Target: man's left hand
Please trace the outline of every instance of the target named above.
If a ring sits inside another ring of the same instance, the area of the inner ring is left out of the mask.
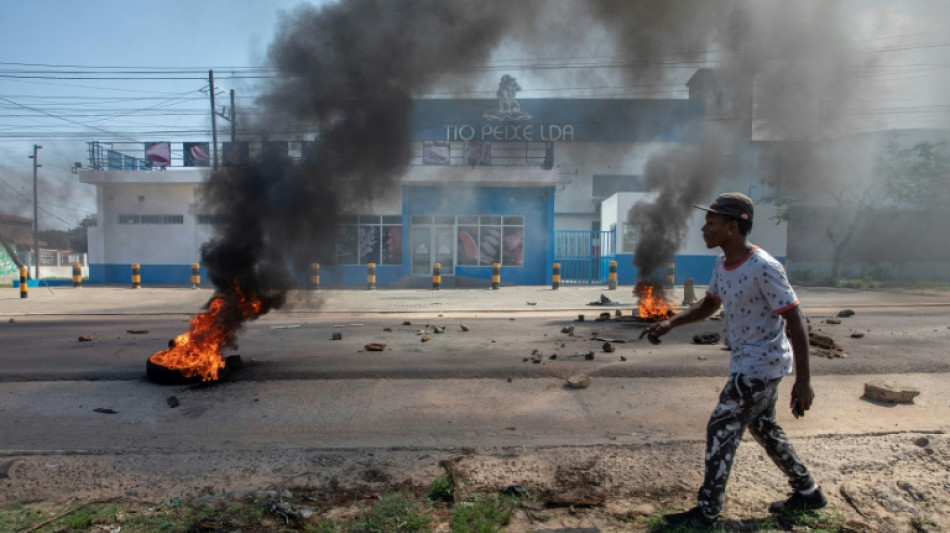
[[[792,388],[790,405],[794,418],[804,417],[806,411],[810,409],[815,396],[809,381],[799,381],[797,379]]]

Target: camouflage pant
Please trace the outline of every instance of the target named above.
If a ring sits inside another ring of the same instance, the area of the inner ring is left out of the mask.
[[[758,443],[763,446],[770,458],[786,475],[792,488],[796,490],[807,490],[815,484],[808,470],[800,461],[775,417],[775,410],[780,379],[770,380],[757,380],[738,374],[732,374],[720,395],[719,402],[708,421],[705,463],[705,479],[698,495],[699,506],[707,516],[719,516],[721,509],[726,487],[735,455],[746,427]]]

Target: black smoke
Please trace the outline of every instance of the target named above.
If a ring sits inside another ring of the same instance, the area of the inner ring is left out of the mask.
[[[531,72],[541,79],[567,86],[581,79],[593,84],[618,75],[637,84],[668,84],[671,63],[681,72],[712,65],[734,110],[728,121],[701,121],[690,145],[658,152],[646,166],[646,182],[658,200],[651,206],[637,206],[630,219],[641,227],[641,240],[636,255],[640,274],[655,272],[678,249],[692,204],[709,202],[721,180],[735,168],[733,159],[721,149],[727,138],[748,138],[754,127],[751,113],[754,76],[792,65],[800,75],[789,74],[787,84],[770,88],[760,111],[775,114],[766,129],[787,129],[802,101],[819,94],[832,104],[850,93],[840,74],[851,52],[842,42],[838,18],[826,2],[666,0],[590,0],[585,2],[432,0],[355,0],[316,7],[303,5],[283,15],[267,55],[278,74],[260,98],[261,119],[241,125],[242,140],[309,140],[300,159],[278,158],[215,171],[202,190],[205,205],[228,221],[201,253],[215,287],[225,290],[236,282],[247,292],[263,295],[274,308],[284,304],[287,289],[306,277],[310,263],[332,260],[334,236],[340,215],[358,213],[359,206],[390,193],[406,170],[412,155],[409,135],[412,101],[435,87],[455,89],[488,74],[497,80],[501,73],[486,69],[502,44],[543,57],[572,57],[576,40],[601,35],[606,45],[598,53],[620,59],[608,75],[591,75],[592,70],[560,70],[547,66]]]

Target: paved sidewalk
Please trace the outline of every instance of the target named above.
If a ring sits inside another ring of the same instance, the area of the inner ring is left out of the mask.
[[[288,305],[274,314],[303,312],[308,313],[357,314],[438,312],[443,313],[542,312],[565,311],[593,314],[620,309],[627,315],[637,302],[630,286],[622,286],[615,290],[608,290],[606,286],[562,286],[556,291],[547,286],[506,286],[498,290],[453,288],[436,291],[428,289],[337,289],[314,291],[299,290],[291,291]],[[104,286],[87,286],[82,288],[62,287],[31,288],[26,299],[20,298],[19,289],[8,288],[0,290],[0,316],[107,314],[192,314],[200,310],[213,293],[211,289],[195,289],[178,287],[133,289],[126,287]],[[938,291],[882,290],[862,290],[798,287],[797,291],[805,311],[824,311],[838,308],[950,306],[950,293]],[[671,292],[674,304],[680,304],[685,296],[683,286],[676,286]],[[617,305],[588,305],[600,301],[604,296]],[[697,298],[703,295],[705,286],[697,286],[694,291]]]

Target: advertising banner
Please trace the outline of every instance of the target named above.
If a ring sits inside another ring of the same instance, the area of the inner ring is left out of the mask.
[[[151,142],[145,144],[145,156],[146,166],[150,168],[165,168],[171,165],[171,145],[167,142]]]
[[[206,142],[187,142],[183,144],[183,158],[185,167],[206,167],[211,166],[211,162],[210,143]]]

